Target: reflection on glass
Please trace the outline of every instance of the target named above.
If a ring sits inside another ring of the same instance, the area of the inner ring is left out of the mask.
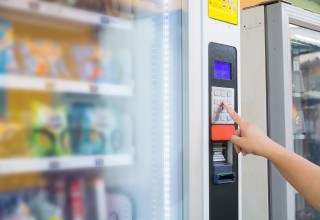
[[[291,25],[291,41],[292,63],[292,78],[293,82],[292,86],[293,96],[293,120],[294,146],[295,152],[316,164],[320,166],[320,33],[315,31]],[[297,193],[295,197],[296,201],[296,220],[320,220],[320,214],[305,201],[301,195]]]
[[[19,1],[0,1],[0,219],[47,220],[52,219],[63,220],[117,220],[182,219],[182,197],[181,118],[180,98],[181,78],[181,16],[180,1],[146,0],[93,0],[23,0]]]

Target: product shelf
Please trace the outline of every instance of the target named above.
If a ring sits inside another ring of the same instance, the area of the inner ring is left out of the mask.
[[[36,0],[0,0],[0,7],[9,8],[7,9],[17,10],[29,13],[36,14],[58,19],[66,20],[88,24],[106,26],[120,29],[131,30],[133,26],[133,21],[125,19],[88,11],[69,7],[52,3],[45,2],[41,2]]]
[[[320,99],[320,92],[318,91],[308,91],[310,92],[306,92],[305,97],[311,99]]]
[[[298,98],[302,98],[303,97],[303,93],[293,92],[292,95],[293,97]]]
[[[294,139],[297,140],[304,140],[306,137],[306,135],[302,134],[294,134]]]
[[[34,77],[22,75],[10,74],[2,74],[0,77],[0,88],[5,89],[19,89],[23,90],[44,91],[63,93],[91,94],[107,95],[120,96],[133,96],[133,86],[101,83],[93,83],[77,81],[56,79],[40,77]]]
[[[310,92],[306,92],[303,97],[304,100],[308,101],[308,105],[311,106],[315,106],[319,104],[320,102],[320,92],[318,91],[308,91]]]
[[[133,163],[133,156],[129,154],[116,154],[112,155],[101,155],[79,156],[57,157],[35,158],[20,158],[4,159],[0,159],[0,175],[9,174],[23,173],[32,172],[37,172],[56,171],[77,169],[90,168],[106,167],[121,166],[129,165]]]

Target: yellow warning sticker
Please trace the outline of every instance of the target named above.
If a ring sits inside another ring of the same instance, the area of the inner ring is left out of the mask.
[[[208,13],[209,17],[218,20],[226,22],[237,25],[238,23],[238,0],[208,0]]]

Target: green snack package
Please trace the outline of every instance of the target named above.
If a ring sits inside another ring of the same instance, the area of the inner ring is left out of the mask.
[[[51,108],[42,103],[38,102],[34,102],[32,105],[33,126],[32,133],[32,147],[33,155],[38,157],[59,155],[57,156],[71,155],[72,153],[70,143],[70,133],[67,126],[66,111],[66,107],[62,106]]]

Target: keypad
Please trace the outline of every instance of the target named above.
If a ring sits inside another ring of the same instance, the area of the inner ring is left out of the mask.
[[[227,102],[233,109],[234,107],[234,88],[214,87],[214,85],[211,89],[212,100],[211,101],[211,110],[212,108],[211,117],[211,123],[214,124],[234,124],[234,122],[230,116],[228,114],[225,108],[222,108],[222,102]]]

